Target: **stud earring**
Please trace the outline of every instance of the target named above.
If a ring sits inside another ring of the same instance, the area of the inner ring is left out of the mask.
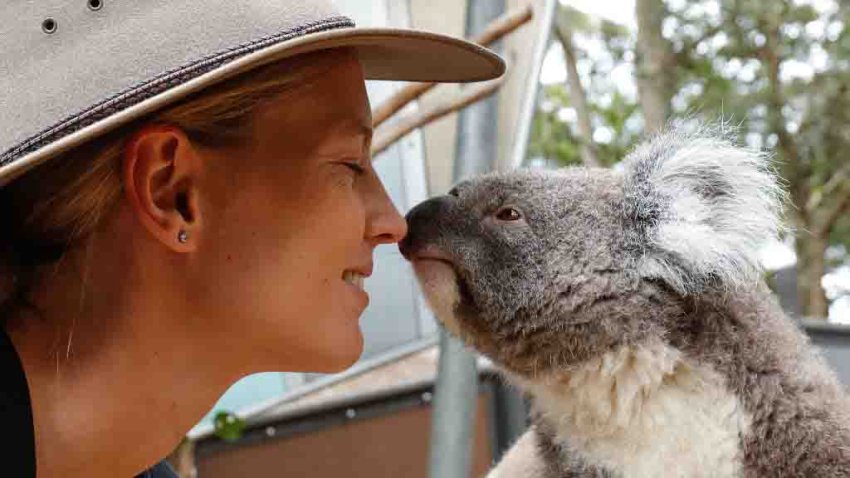
[[[188,240],[188,232],[181,230],[178,235],[178,239],[180,243],[186,243]]]

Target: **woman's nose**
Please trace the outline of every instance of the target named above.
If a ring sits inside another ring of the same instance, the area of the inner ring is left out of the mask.
[[[373,211],[369,218],[369,223],[367,226],[367,234],[372,241],[376,244],[393,244],[401,241],[407,233],[407,223],[393,204],[382,185],[379,185],[380,189],[380,193],[376,195]]]
[[[407,233],[407,224],[405,220],[389,200],[386,201],[388,208],[375,218],[373,226],[376,233],[374,235],[376,244],[393,244],[401,241]]]

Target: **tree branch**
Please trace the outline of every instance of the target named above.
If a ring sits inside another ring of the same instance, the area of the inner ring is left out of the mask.
[[[371,152],[374,157],[412,131],[447,115],[458,111],[493,94],[504,84],[505,76],[501,78],[482,83],[466,88],[463,92],[452,99],[439,104],[427,110],[422,110],[403,118],[388,127],[388,131],[379,132],[374,141]]]
[[[506,13],[495,20],[477,37],[471,41],[483,46],[487,46],[501,39],[533,18],[533,7],[529,4],[524,7],[518,8]],[[437,83],[413,83],[404,87],[387,100],[373,110],[373,127],[378,127],[408,104],[432,89]]]
[[[807,211],[811,220],[811,228],[815,233],[824,234],[829,232],[837,219],[850,207],[850,163],[845,163],[827,182],[818,194],[812,194],[807,206]]]
[[[820,220],[823,224],[822,226],[818,226],[821,232],[825,235],[830,232],[838,219],[850,209],[850,187],[845,190],[844,195],[830,207],[825,210],[822,214]]]
[[[791,198],[796,208],[792,213],[801,226],[811,227],[810,222],[810,210],[807,206],[810,196],[810,192],[806,179],[808,177],[806,167],[801,163],[797,145],[787,129],[782,111],[785,102],[782,92],[782,87],[779,75],[781,62],[778,51],[780,47],[779,38],[779,26],[765,21],[763,25],[766,40],[764,45],[759,51],[759,56],[765,68],[768,81],[767,110],[769,129],[777,136],[779,148],[782,154],[783,164],[783,176],[790,186]]]
[[[823,186],[819,194],[812,194],[807,204],[807,208],[811,211],[821,207],[825,200],[834,195],[850,178],[850,163],[846,163],[834,172],[832,176]]]
[[[572,30],[569,25],[570,21],[565,9],[560,9],[555,21],[554,32],[564,50],[567,73],[567,82],[570,94],[570,101],[576,110],[579,135],[581,139],[580,150],[583,163],[588,167],[596,167],[600,166],[592,136],[592,127],[586,93],[582,85],[577,68],[576,53],[572,41]]]

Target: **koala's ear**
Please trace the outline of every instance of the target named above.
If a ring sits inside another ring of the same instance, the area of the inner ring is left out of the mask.
[[[687,126],[674,125],[638,147],[625,159],[624,170],[625,212],[630,241],[637,252],[637,265],[642,276],[663,279],[682,294],[694,293],[709,285],[735,287],[752,283],[760,271],[757,252],[760,245],[778,235],[784,193],[771,169],[768,157],[760,152],[736,146],[722,126]]]

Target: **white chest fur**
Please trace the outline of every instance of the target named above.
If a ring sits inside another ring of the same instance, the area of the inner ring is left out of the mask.
[[[623,477],[729,477],[742,475],[741,436],[748,432],[748,418],[738,399],[726,389],[722,377],[710,368],[687,362],[677,350],[658,342],[638,347],[625,347],[582,365],[564,374],[534,381],[513,377],[532,395],[545,420],[555,427],[558,442],[588,463],[601,466]]]

